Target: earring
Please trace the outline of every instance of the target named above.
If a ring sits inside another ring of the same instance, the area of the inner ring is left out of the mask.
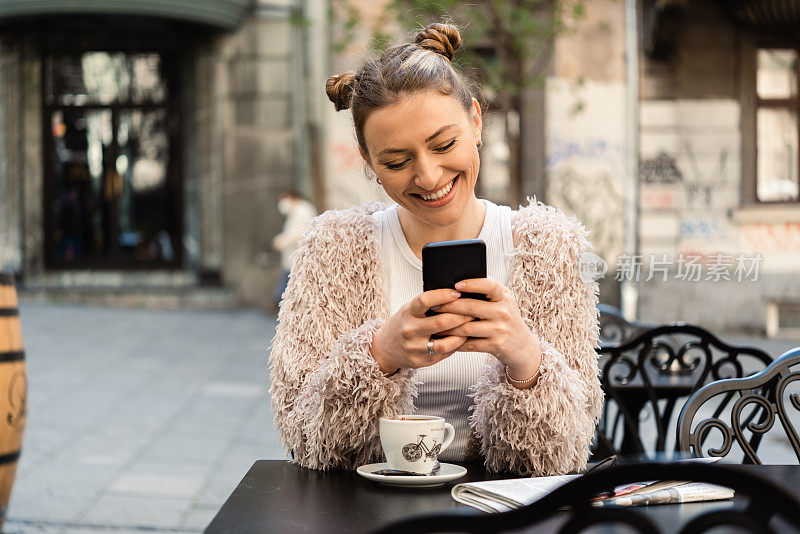
[[[364,165],[363,170],[364,176],[367,180],[371,180],[373,178],[375,179],[378,184],[378,185],[382,185],[380,180],[374,172],[365,164]]]
[[[483,144],[481,140],[479,139],[477,143],[476,142],[476,147],[479,149],[481,149]]]

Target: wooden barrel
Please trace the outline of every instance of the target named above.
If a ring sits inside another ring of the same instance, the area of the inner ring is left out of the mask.
[[[20,454],[26,414],[27,379],[24,357],[24,347],[13,275],[0,272],[0,529],[1,529],[15,476],[18,459]]]

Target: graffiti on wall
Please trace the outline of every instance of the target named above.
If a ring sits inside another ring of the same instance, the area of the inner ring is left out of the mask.
[[[716,205],[713,194],[723,183],[726,177],[729,151],[726,147],[722,147],[712,168],[704,170],[691,144],[688,139],[685,143],[685,159],[684,166],[689,168],[682,170],[675,156],[662,151],[656,157],[642,160],[640,164],[641,201],[644,208],[656,210],[691,208],[707,209]]]
[[[361,170],[363,161],[356,147],[351,143],[340,141],[331,144],[331,154],[334,164],[335,172],[340,176],[347,173]]]
[[[344,141],[335,141],[330,144],[328,150],[330,171],[326,180],[326,208],[341,209],[375,200],[389,201],[382,189],[375,180],[373,175],[359,153],[357,145]]]
[[[647,210],[666,210],[674,208],[683,201],[682,186],[684,177],[674,157],[662,151],[656,157],[640,160],[639,177],[641,185],[640,198],[642,207]]]
[[[708,239],[722,235],[726,232],[722,224],[718,219],[706,217],[691,217],[680,220],[680,234],[682,238],[703,238]]]
[[[621,184],[617,183],[624,174],[624,146],[602,139],[576,140],[554,135],[549,140],[548,146],[547,165],[549,175],[547,195],[549,203],[577,216],[590,232],[590,239],[597,254],[606,258],[612,258],[621,250],[623,239],[624,199],[619,191]]]
[[[640,195],[641,206],[646,210],[667,210],[678,206],[679,198],[683,198],[675,187],[666,187],[665,186],[643,186]]]
[[[599,161],[605,166],[611,165],[613,171],[621,173],[624,155],[624,146],[610,142],[603,139],[597,139],[584,142],[579,142],[554,135],[549,141],[546,165],[548,169],[554,169],[560,164],[575,159],[586,161]]]
[[[787,222],[781,224],[759,223],[747,225],[742,228],[742,234],[746,242],[753,250],[766,251],[774,251],[786,254],[800,254],[800,223],[796,222]]]
[[[726,173],[726,168],[728,156],[728,149],[724,146],[719,153],[719,159],[716,166],[709,172],[702,172],[692,146],[687,139],[685,145],[685,149],[690,166],[692,171],[689,176],[684,182],[686,197],[688,206],[707,207],[711,207],[713,202],[712,195],[713,190],[721,184]]]
[[[677,165],[675,158],[661,151],[655,158],[641,160],[640,166],[640,180],[647,184],[672,184],[683,181],[683,175]]]
[[[604,257],[612,256],[617,253],[623,239],[624,202],[622,195],[617,192],[611,173],[602,170],[592,175],[581,174],[570,166],[563,166],[550,182],[548,194],[553,204],[576,216],[590,230],[590,239],[596,253]]]

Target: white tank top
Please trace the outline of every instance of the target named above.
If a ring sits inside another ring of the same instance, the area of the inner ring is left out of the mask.
[[[463,461],[470,430],[467,419],[472,400],[468,395],[471,387],[481,375],[486,364],[492,356],[486,353],[470,352],[458,352],[432,366],[419,369],[417,376],[422,383],[419,387],[419,395],[415,401],[416,413],[442,416],[455,427],[455,439],[449,448],[439,455],[439,459],[445,461]],[[397,310],[422,292],[422,261],[411,252],[400,223],[397,210],[398,206],[395,204],[372,215],[381,223],[379,243],[383,269],[390,300],[390,314],[394,314]],[[487,244],[487,275],[506,286],[513,252],[513,241],[511,223],[511,208],[504,206],[498,206],[487,200],[480,200],[487,206],[482,229],[477,237]]]

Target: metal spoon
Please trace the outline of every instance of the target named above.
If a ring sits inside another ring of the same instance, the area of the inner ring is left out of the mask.
[[[441,464],[437,461],[434,467],[430,473],[420,473],[402,470],[392,469],[383,469],[372,472],[374,474],[389,476],[431,476],[436,474],[440,470]]]

